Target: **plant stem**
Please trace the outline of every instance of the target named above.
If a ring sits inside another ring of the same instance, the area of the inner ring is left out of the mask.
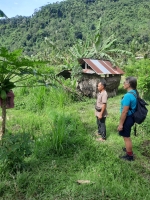
[[[6,118],[6,99],[3,99],[2,102],[2,128],[0,134],[0,139],[1,141],[4,134],[5,134],[5,130]]]

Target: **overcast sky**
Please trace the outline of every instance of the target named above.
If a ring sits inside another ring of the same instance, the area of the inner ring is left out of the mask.
[[[54,3],[64,1],[62,0],[0,0],[0,10],[1,10],[5,13],[7,17],[12,18],[10,17],[15,17],[17,15],[27,16],[31,16],[34,12],[34,10],[40,8],[40,7],[48,4],[49,3]]]

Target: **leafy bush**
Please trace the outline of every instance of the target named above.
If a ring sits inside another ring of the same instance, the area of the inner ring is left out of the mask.
[[[138,88],[141,92],[142,95],[146,94],[150,89],[150,75],[149,77],[150,71],[150,60],[148,59],[141,59],[143,60],[138,60],[133,63],[132,61],[129,65],[128,64],[125,68],[126,76],[134,76],[138,78]]]
[[[19,134],[13,135],[14,134],[6,135],[4,136],[2,145],[1,146],[0,151],[0,155],[1,165],[3,169],[3,171],[7,171],[8,170],[11,172],[16,172],[22,170],[25,162],[23,160],[31,154],[31,148],[32,144],[30,135],[26,133],[21,133],[23,134]]]

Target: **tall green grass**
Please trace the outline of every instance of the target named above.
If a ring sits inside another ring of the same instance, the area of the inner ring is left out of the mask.
[[[43,110],[47,111],[47,109],[50,110],[62,108],[67,105],[68,105],[73,102],[73,101],[68,92],[66,92],[60,87],[52,87],[38,86],[40,87],[26,88],[16,89],[15,92],[16,99],[15,106],[16,104],[16,109],[26,109],[29,111],[36,112],[40,112]]]

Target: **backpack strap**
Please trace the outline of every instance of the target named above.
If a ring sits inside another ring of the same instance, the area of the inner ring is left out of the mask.
[[[137,101],[138,97],[137,94],[136,94],[133,92],[129,92],[131,91],[127,92],[130,93],[134,95]],[[132,109],[130,107],[129,109],[132,113],[133,115]],[[137,102],[135,103],[137,104]],[[137,106],[138,105],[136,105],[136,106]]]
[[[136,131],[136,127],[137,129],[136,124],[137,123],[134,123],[134,135],[137,136]],[[138,98],[137,94],[136,94],[133,92],[127,92],[133,94],[136,98],[137,99]],[[132,109],[129,108],[132,113],[133,115]]]
[[[136,123],[134,123],[134,135],[137,136],[136,131]]]

